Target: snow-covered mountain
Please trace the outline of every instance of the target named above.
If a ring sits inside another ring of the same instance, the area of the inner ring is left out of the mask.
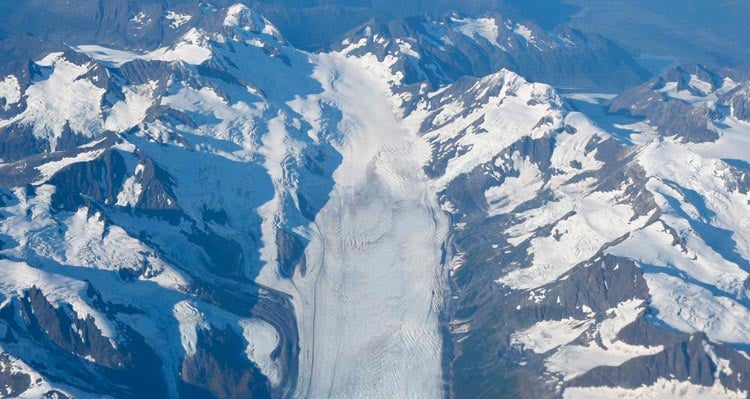
[[[580,90],[613,91],[631,87],[644,81],[649,75],[628,53],[606,38],[576,30],[563,25],[552,31],[546,31],[532,21],[517,20],[495,13],[488,13],[475,19],[454,13],[440,18],[428,16],[400,18],[386,23],[370,22],[350,33],[342,43],[332,46],[336,50],[349,49],[352,55],[374,54],[379,60],[392,59],[396,67],[404,76],[404,83],[428,81],[437,86],[450,83],[464,76],[485,76],[504,68],[523,72],[527,79]]]
[[[451,318],[454,397],[524,397],[747,397],[748,387],[742,376],[749,364],[744,349],[747,345],[748,243],[745,238],[748,198],[747,140],[750,126],[729,114],[722,116],[720,137],[695,143],[659,129],[648,120],[618,127],[616,133],[607,133],[579,112],[572,111],[548,86],[526,83],[511,72],[451,87],[431,100],[432,116],[421,130],[436,150],[429,169],[437,179],[441,206],[452,215],[453,231],[450,241],[454,290]],[[467,99],[480,99],[466,109]],[[596,98],[578,95],[585,100],[596,103]]]
[[[748,397],[750,245],[744,234],[750,224],[750,164],[747,78],[684,68],[610,100],[613,111],[627,109],[633,123],[610,125],[577,110],[584,104],[604,108],[603,97],[578,93],[561,97],[553,86],[524,79],[562,81],[528,63],[545,57],[575,69],[574,57],[613,57],[617,51],[580,33],[550,32],[496,17],[398,20],[386,28],[369,24],[326,52],[311,53],[293,48],[269,20],[242,4],[226,6],[203,4],[195,13],[167,9],[158,29],[176,29],[151,48],[49,42],[50,50],[28,62],[20,58],[0,65],[0,319],[0,396],[35,398],[321,398]],[[682,115],[708,115],[705,134],[661,121],[664,106]],[[455,61],[461,55],[494,60],[481,68]],[[439,59],[441,45],[456,57]],[[634,73],[617,84],[636,83],[638,72]]]

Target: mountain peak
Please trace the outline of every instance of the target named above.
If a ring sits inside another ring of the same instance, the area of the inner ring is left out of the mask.
[[[226,9],[226,17],[224,18],[223,25],[231,29],[235,32],[251,32],[257,34],[263,34],[268,35],[280,42],[285,42],[284,38],[277,27],[272,24],[269,20],[240,2],[231,6]]]
[[[568,28],[546,31],[532,21],[513,20],[496,13],[486,13],[479,17],[467,17],[454,12],[440,16],[427,15],[399,18],[384,22],[372,20],[352,31],[334,48],[357,56],[372,54],[381,60],[391,56],[408,83],[427,81],[436,87],[454,81],[463,76],[485,76],[503,68],[523,70],[526,78],[562,86],[606,92],[643,82],[648,75],[627,52],[602,37]]]

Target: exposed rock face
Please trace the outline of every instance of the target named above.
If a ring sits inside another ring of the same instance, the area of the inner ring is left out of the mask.
[[[677,137],[686,142],[702,143],[716,141],[720,136],[722,128],[721,121],[726,113],[725,108],[737,119],[747,121],[747,72],[739,69],[718,69],[714,70],[698,65],[683,65],[667,71],[662,76],[654,78],[648,82],[627,91],[611,101],[610,111],[614,113],[622,113],[645,119],[658,130],[660,134],[670,137]]]
[[[173,59],[101,60],[82,50],[68,48],[25,64],[7,67],[0,93],[2,140],[3,229],[1,255],[4,302],[0,322],[4,332],[0,342],[7,367],[1,377],[9,394],[51,398],[120,397],[227,397],[260,398],[290,394],[296,382],[297,333],[289,298],[253,282],[260,269],[261,219],[257,209],[274,197],[274,187],[257,149],[248,153],[236,152],[260,143],[254,123],[271,119],[269,107],[253,116],[237,111],[238,118],[219,138],[205,134],[221,130],[210,106],[200,111],[172,102],[183,89],[206,93],[228,103],[238,96],[245,104],[264,101],[260,92],[238,92],[259,84],[238,71],[237,62],[275,62],[289,52],[282,39],[264,19],[243,6],[202,17],[200,30],[184,30],[172,49]],[[311,145],[301,168],[325,181],[331,150]],[[208,35],[231,35],[232,44],[210,36],[221,53],[210,61],[191,61],[190,52],[209,52]],[[327,197],[319,188],[300,190],[309,200],[304,212],[313,216]],[[233,55],[236,51],[256,51],[246,42],[256,36],[271,43],[252,55]],[[275,96],[267,104],[281,112],[290,110]],[[71,92],[75,98],[57,98],[54,89]],[[290,260],[290,273],[298,262]]]
[[[596,386],[607,385],[625,387],[632,389],[645,385],[653,385],[660,378],[664,378],[668,376],[681,381],[689,381],[694,384],[708,387],[713,386],[716,382],[717,371],[720,366],[715,363],[714,349],[705,341],[705,337],[700,334],[690,336],[667,348],[663,352],[650,356],[633,359],[616,368],[612,367],[602,367],[594,370],[585,376],[573,380],[570,385],[577,386]],[[732,390],[742,389],[747,390],[747,383],[742,383],[741,377],[722,374],[721,384]],[[741,356],[731,355],[732,359],[728,361],[738,368],[746,367],[747,359]]]
[[[29,389],[31,385],[31,378],[26,374],[13,370],[13,364],[8,354],[3,353],[0,357],[0,363],[2,366],[2,372],[0,372],[0,386],[2,386],[3,391],[8,397],[18,396]]]
[[[190,398],[230,398],[234,399],[249,398],[268,398],[272,396],[267,379],[252,365],[244,354],[244,345],[243,338],[230,329],[206,331],[200,330],[198,334],[198,351],[192,356],[183,361],[181,374],[184,382],[180,389],[181,397]]]
[[[719,98],[720,105],[721,104],[728,107],[733,117],[746,122],[750,122],[750,82],[745,81]]]
[[[443,208],[450,213],[454,227],[449,244],[455,295],[452,304],[448,361],[454,397],[557,397],[565,395],[652,394],[671,389],[742,397],[749,387],[734,375],[746,360],[734,338],[704,328],[700,317],[690,318],[674,314],[685,305],[676,305],[671,298],[711,297],[710,292],[733,292],[726,297],[744,310],[746,262],[736,254],[735,240],[726,248],[714,240],[720,229],[708,225],[722,224],[722,202],[705,198],[708,190],[746,207],[741,162],[725,162],[713,157],[730,155],[725,143],[747,133],[732,114],[711,112],[710,123],[725,124],[723,136],[702,137],[671,125],[679,134],[632,133],[637,146],[605,133],[565,107],[553,91],[517,80],[511,73],[459,83],[431,97],[424,107],[428,114],[420,129],[432,146],[433,159],[425,170],[436,179]],[[710,251],[731,262],[735,273],[726,289],[716,288],[720,278],[694,277],[702,267],[712,268]],[[691,84],[705,90],[708,97],[732,83],[701,84],[693,77]],[[704,164],[707,169],[693,174],[680,169],[689,158]],[[707,303],[690,302],[690,312],[713,314]],[[698,104],[675,99],[684,109],[693,110]],[[690,215],[680,210],[694,205],[698,213]],[[479,99],[467,108],[466,98]]]
[[[393,69],[403,74],[405,82],[412,83],[427,80],[435,86],[452,82],[464,76],[485,76],[503,68],[523,72],[528,79],[571,88],[605,91],[619,90],[641,83],[649,76],[628,53],[607,39],[562,26],[552,31],[546,31],[534,23],[510,18],[497,14],[489,14],[479,18],[469,18],[453,15],[440,18],[414,17],[400,19],[387,23],[370,22],[352,33],[336,49],[346,48],[350,43],[357,44],[350,54],[357,55],[373,54],[380,59],[393,58]]]

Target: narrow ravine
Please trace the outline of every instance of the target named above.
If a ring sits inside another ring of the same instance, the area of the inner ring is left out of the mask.
[[[302,398],[440,398],[443,394],[439,316],[445,278],[441,257],[441,247],[448,233],[447,220],[438,206],[422,167],[430,153],[427,145],[396,115],[385,83],[363,66],[336,55],[321,55],[318,73],[320,82],[327,82],[325,100],[335,103],[344,112],[341,125],[343,162],[334,174],[335,186],[328,203],[317,216],[313,228],[316,232],[307,250],[307,274],[295,276],[297,316],[300,332],[300,375],[296,396]]]

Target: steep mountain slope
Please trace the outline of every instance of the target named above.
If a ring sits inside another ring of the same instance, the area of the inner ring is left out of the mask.
[[[722,124],[724,118],[729,114],[740,120],[748,121],[744,103],[747,92],[747,82],[750,78],[750,73],[744,69],[714,69],[691,63],[671,69],[645,83],[623,93],[612,100],[610,106],[610,112],[626,114],[647,120],[666,136],[677,136],[687,142],[716,141],[724,128]]]
[[[741,164],[716,158],[734,152],[738,159],[748,159],[747,151],[729,148],[750,134],[748,127],[729,114],[722,120],[728,127],[718,140],[694,144],[637,123],[630,144],[599,129],[578,112],[570,112],[548,86],[528,84],[510,72],[460,84],[435,96],[427,107],[434,110],[421,131],[433,143],[434,155],[430,169],[437,180],[441,202],[453,221],[452,247],[455,290],[452,329],[453,336],[452,393],[457,397],[600,397],[604,395],[665,397],[672,393],[744,398],[749,389],[741,376],[748,364],[745,354],[748,270],[746,266],[748,244],[744,238],[748,200],[747,169]]]
[[[355,42],[357,48],[350,51],[354,55],[375,54],[381,61],[388,57],[398,59],[398,69],[403,73],[406,84],[428,80],[436,86],[448,84],[464,76],[484,76],[504,68],[523,72],[528,79],[570,88],[609,92],[640,84],[650,75],[634,61],[631,56],[614,43],[600,36],[561,26],[552,31],[545,30],[532,21],[517,20],[495,13],[485,13],[474,19],[454,13],[441,18],[425,16],[396,19],[388,23],[371,22],[353,32],[335,49],[340,50]]]
[[[327,146],[313,143],[284,102],[292,99],[287,83],[296,77],[295,95],[320,88],[306,74],[311,67],[302,53],[283,54],[272,27],[242,6],[217,15],[219,30],[210,31],[190,30],[176,45],[146,55],[89,47],[52,54],[5,78],[4,152],[3,251],[5,352],[19,370],[38,370],[16,388],[34,398],[42,390],[58,387],[76,397],[265,397],[294,390],[297,352],[296,326],[289,297],[252,283],[262,265],[263,216],[257,209],[277,197],[267,162],[298,162],[305,165],[294,170],[301,175],[323,163]],[[286,132],[300,143],[298,158],[269,159],[260,152],[262,132],[272,129]],[[307,198],[306,212],[325,202],[326,193],[300,187],[298,199]],[[265,82],[262,92],[252,82]]]
[[[424,81],[425,64],[410,62],[436,56],[433,45],[405,45],[427,40],[419,31],[370,30],[329,52],[314,54],[294,49],[268,20],[241,4],[225,8],[209,7],[161,21],[162,29],[189,20],[173,41],[140,51],[91,44],[63,45],[51,42],[52,52],[32,60],[3,64],[0,76],[0,294],[0,382],[5,396],[99,398],[432,397],[592,397],[747,396],[750,245],[745,236],[750,195],[746,83],[722,81],[708,88],[708,78],[668,78],[639,92],[669,87],[669,98],[680,98],[685,84],[703,94],[682,104],[710,108],[712,135],[664,128],[651,118],[627,127],[627,138],[604,131],[543,83],[532,83],[507,68],[479,77],[461,77],[460,69],[436,82]],[[481,48],[489,46],[484,30],[461,31],[482,25],[480,20],[445,19],[453,38]],[[532,34],[511,23],[512,32],[489,36],[517,40]],[[530,46],[517,59],[537,57]]]

